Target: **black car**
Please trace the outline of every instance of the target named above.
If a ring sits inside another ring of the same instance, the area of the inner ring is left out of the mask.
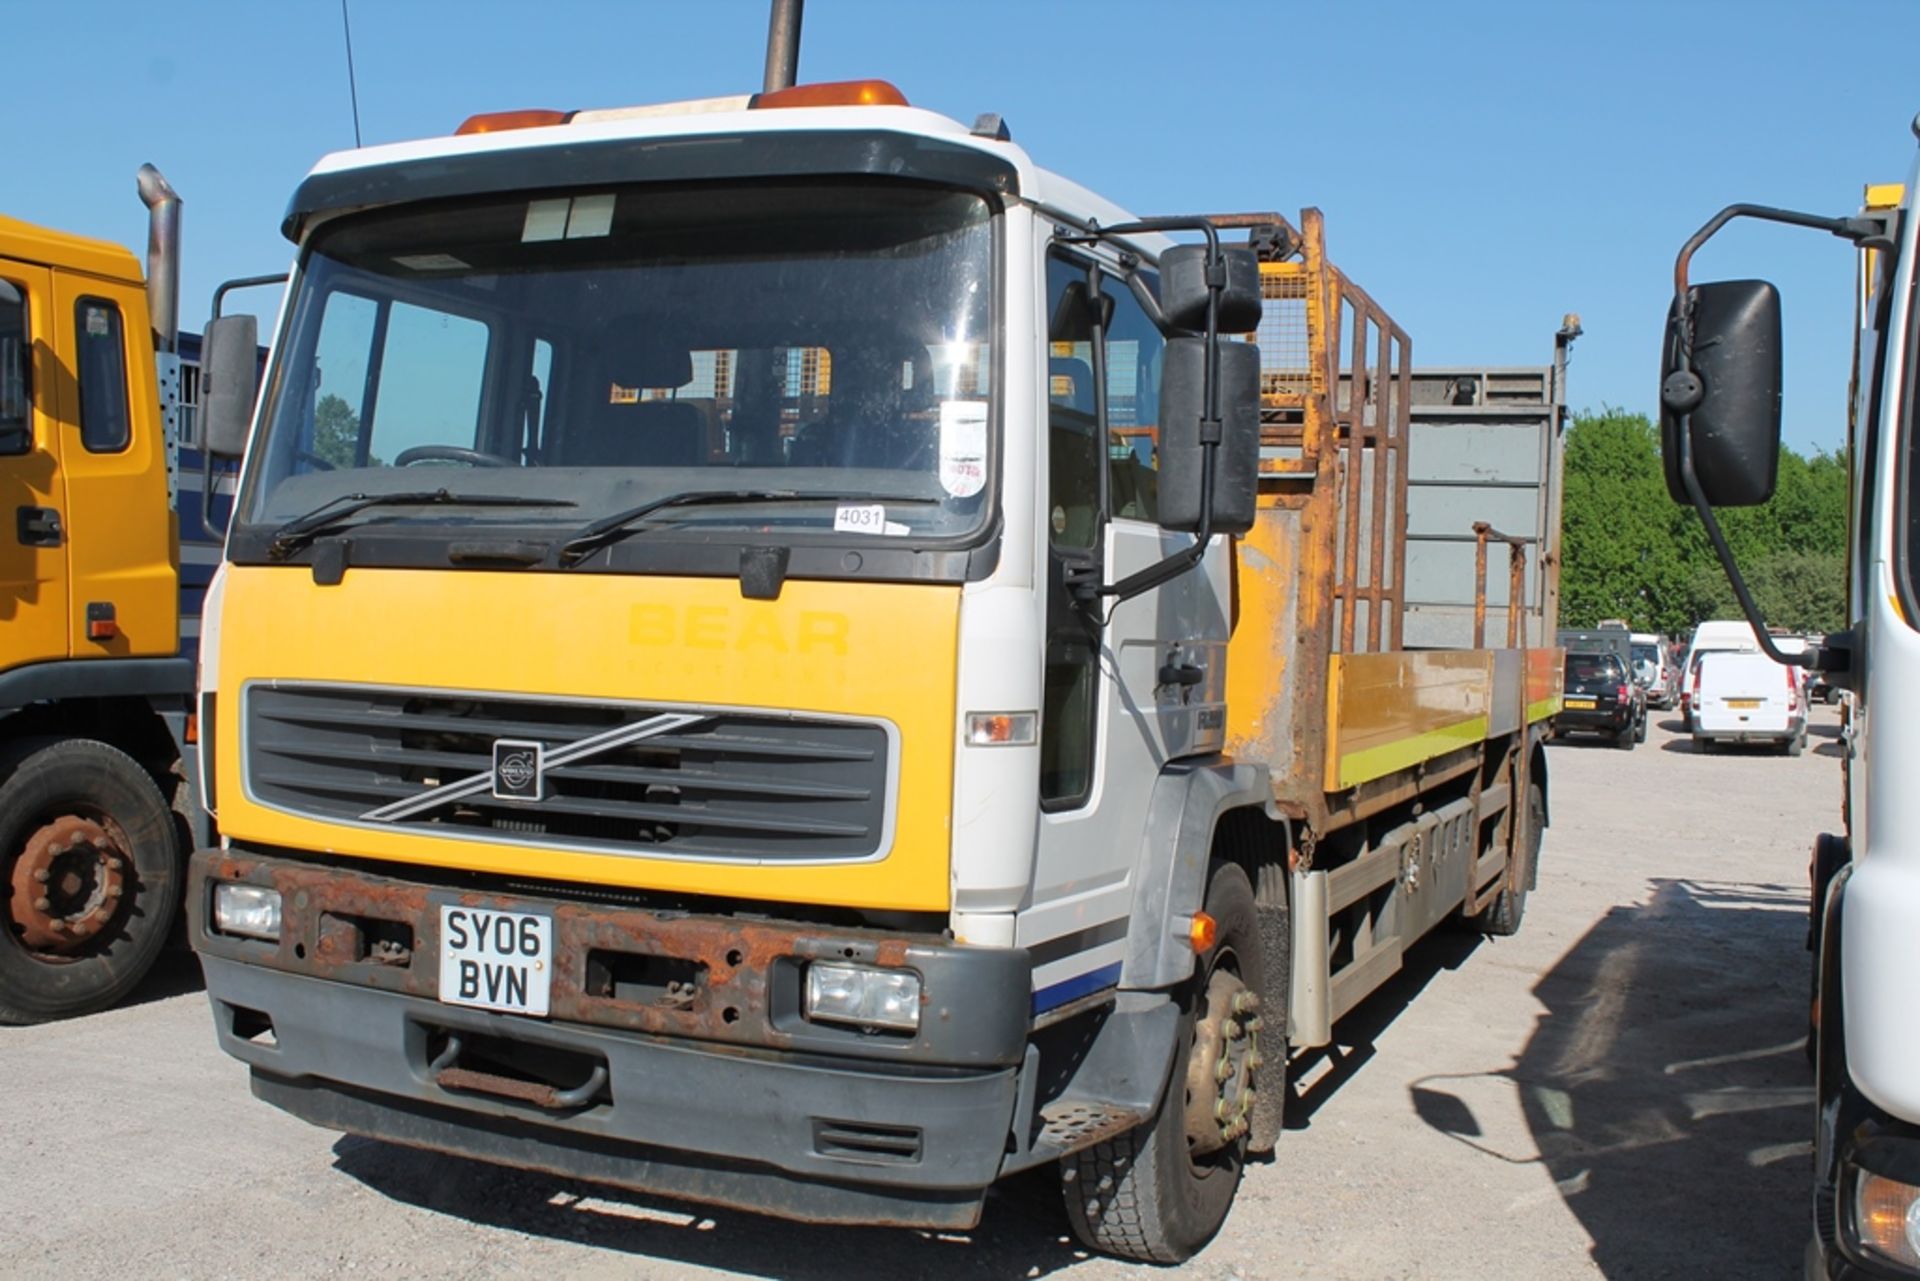
[[[1554,731],[1557,736],[1588,731],[1611,739],[1615,746],[1629,750],[1646,736],[1645,696],[1631,680],[1619,658],[1611,653],[1570,653],[1566,655],[1562,710],[1554,719]]]

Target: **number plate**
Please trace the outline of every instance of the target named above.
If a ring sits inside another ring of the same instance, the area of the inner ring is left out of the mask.
[[[1568,698],[1563,702],[1566,708],[1572,710],[1591,710],[1595,708],[1597,702],[1593,699]]]
[[[1735,709],[1755,709],[1761,706],[1762,700],[1755,698],[1736,698],[1725,700],[1727,707]]]
[[[544,1017],[548,1014],[552,969],[552,917],[540,914],[496,911],[451,905],[441,905],[439,999],[445,1003]]]

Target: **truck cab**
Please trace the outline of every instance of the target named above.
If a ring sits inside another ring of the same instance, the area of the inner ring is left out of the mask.
[[[85,1013],[130,992],[153,962],[177,918],[186,849],[194,832],[206,833],[187,788],[194,662],[181,648],[175,425],[182,397],[174,302],[180,201],[150,165],[141,173],[140,190],[153,215],[149,282],[134,255],[119,247],[0,216],[0,485],[7,497],[0,530],[0,879],[6,890],[0,930],[0,1022],[25,1022]]]
[[[1662,370],[1663,447],[1671,496],[1698,511],[1746,610],[1747,640],[1775,663],[1817,670],[1829,685],[1850,692],[1840,831],[1818,837],[1810,863],[1811,915],[1809,938],[1815,957],[1810,1051],[1816,1063],[1815,1163],[1806,1275],[1813,1279],[1920,1277],[1920,1022],[1913,1017],[1908,982],[1920,965],[1920,827],[1907,804],[1920,742],[1920,600],[1915,591],[1914,422],[1917,232],[1910,201],[1919,172],[1905,185],[1870,186],[1860,211],[1837,218],[1753,205],[1731,205],[1705,224],[1678,255]],[[1714,509],[1763,502],[1771,490],[1779,439],[1780,297],[1766,280],[1690,282],[1691,256],[1720,228],[1736,218],[1753,218],[1829,232],[1856,246],[1857,324],[1848,428],[1851,498],[1846,627],[1809,646],[1776,640],[1748,595]]]

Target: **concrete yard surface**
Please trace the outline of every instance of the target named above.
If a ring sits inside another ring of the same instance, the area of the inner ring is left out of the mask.
[[[1812,1077],[1803,1055],[1807,1005],[1806,860],[1815,834],[1841,826],[1838,717],[1817,708],[1809,752],[1797,759],[1750,753],[1697,755],[1669,717],[1633,752],[1573,741],[1549,748],[1551,826],[1523,932],[1504,941],[1442,931],[1413,951],[1402,974],[1335,1028],[1337,1047],[1296,1062],[1288,1128],[1274,1160],[1251,1168],[1226,1228],[1208,1250],[1184,1267],[1163,1270],[1088,1255],[1070,1238],[1051,1171],[1024,1176],[998,1188],[978,1229],[955,1235],[808,1226],[651,1198],[320,1132],[251,1099],[244,1068],[217,1051],[192,958],[172,957],[129,1006],[61,1025],[0,1029],[1,1273],[8,1276],[713,1278],[1289,1278],[1794,1278],[1807,1235]]]

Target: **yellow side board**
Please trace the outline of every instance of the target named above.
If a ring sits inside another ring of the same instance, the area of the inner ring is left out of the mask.
[[[1328,790],[1345,790],[1488,738],[1493,720],[1495,659],[1493,650],[1338,653],[1330,658],[1326,772]],[[1512,691],[1515,698],[1525,697],[1525,723],[1541,721],[1559,710],[1560,651],[1550,648],[1527,650],[1524,661],[1526,689]]]
[[[737,580],[572,574],[351,569],[337,586],[317,586],[306,567],[227,567],[218,660],[217,807],[222,832],[237,841],[497,874],[728,896],[898,909],[943,910],[949,904],[949,822],[954,748],[958,586],[789,581],[777,601],[743,600]],[[765,707],[880,718],[897,727],[899,749],[893,846],[875,861],[804,866],[707,862],[577,852],[324,822],[264,807],[245,796],[241,778],[243,690],[250,681],[313,681],[634,701],[646,705]]]

